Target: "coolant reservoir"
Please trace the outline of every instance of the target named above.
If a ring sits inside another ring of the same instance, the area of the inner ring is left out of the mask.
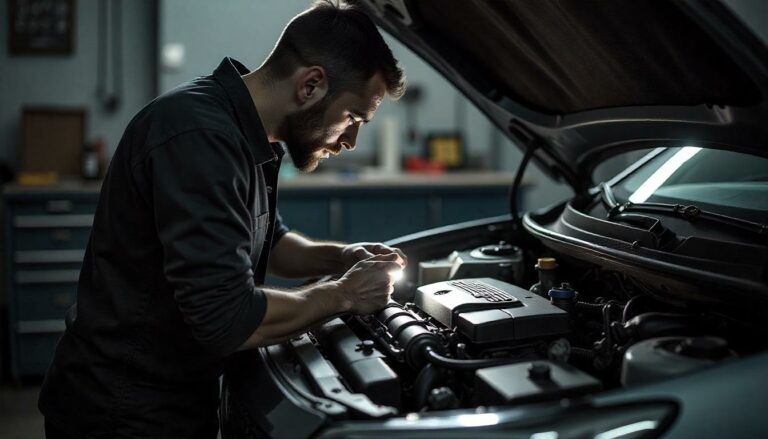
[[[454,251],[447,258],[421,262],[419,266],[419,285],[423,285],[455,279],[482,277],[490,277],[514,283],[521,282],[524,270],[522,249],[503,242],[480,247],[466,251]]]
[[[735,356],[733,352],[729,350],[726,340],[716,337],[660,337],[638,342],[630,347],[625,353],[622,366],[621,381],[623,386],[634,386],[662,380],[685,374]]]

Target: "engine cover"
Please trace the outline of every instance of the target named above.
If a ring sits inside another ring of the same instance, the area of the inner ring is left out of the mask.
[[[477,278],[439,282],[417,288],[414,302],[417,307],[445,326],[456,330],[475,343],[483,343],[524,339],[562,334],[569,332],[569,319],[567,313],[543,298],[517,286],[490,278]]]

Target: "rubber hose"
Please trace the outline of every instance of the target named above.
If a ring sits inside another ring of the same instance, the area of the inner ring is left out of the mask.
[[[591,303],[587,302],[578,301],[576,304],[576,310],[582,312],[589,312],[597,314],[602,312],[602,307],[603,309],[604,304]]]
[[[428,364],[422,368],[414,383],[414,392],[416,400],[416,406],[420,409],[426,405],[429,393],[441,377],[441,375],[437,369],[431,364]]]
[[[572,356],[591,361],[595,358],[595,352],[590,349],[581,348],[577,347],[572,347],[570,352]]]
[[[430,348],[427,348],[424,353],[426,360],[433,365],[456,370],[475,370],[483,368],[518,363],[531,360],[510,359],[508,358],[502,359],[459,359],[449,358],[439,354]]]

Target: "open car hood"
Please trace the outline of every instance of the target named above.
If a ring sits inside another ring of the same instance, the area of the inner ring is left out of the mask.
[[[455,85],[522,149],[534,148],[533,157],[547,174],[570,185],[578,192],[592,185],[591,172],[600,161],[627,150],[664,146],[695,146],[727,149],[768,156],[768,49],[729,8],[717,1],[669,1],[639,2],[630,0],[583,3],[577,0],[363,0],[362,4],[381,27],[416,52]]]

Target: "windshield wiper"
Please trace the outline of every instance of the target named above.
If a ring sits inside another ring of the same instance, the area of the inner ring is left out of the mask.
[[[639,212],[671,214],[691,222],[695,220],[701,219],[738,228],[745,231],[764,237],[768,237],[768,225],[712,212],[705,211],[694,205],[655,203],[635,203],[628,201],[622,204],[617,201],[610,185],[606,183],[601,183],[601,200],[608,209],[607,218],[611,220],[630,215],[628,212]]]

